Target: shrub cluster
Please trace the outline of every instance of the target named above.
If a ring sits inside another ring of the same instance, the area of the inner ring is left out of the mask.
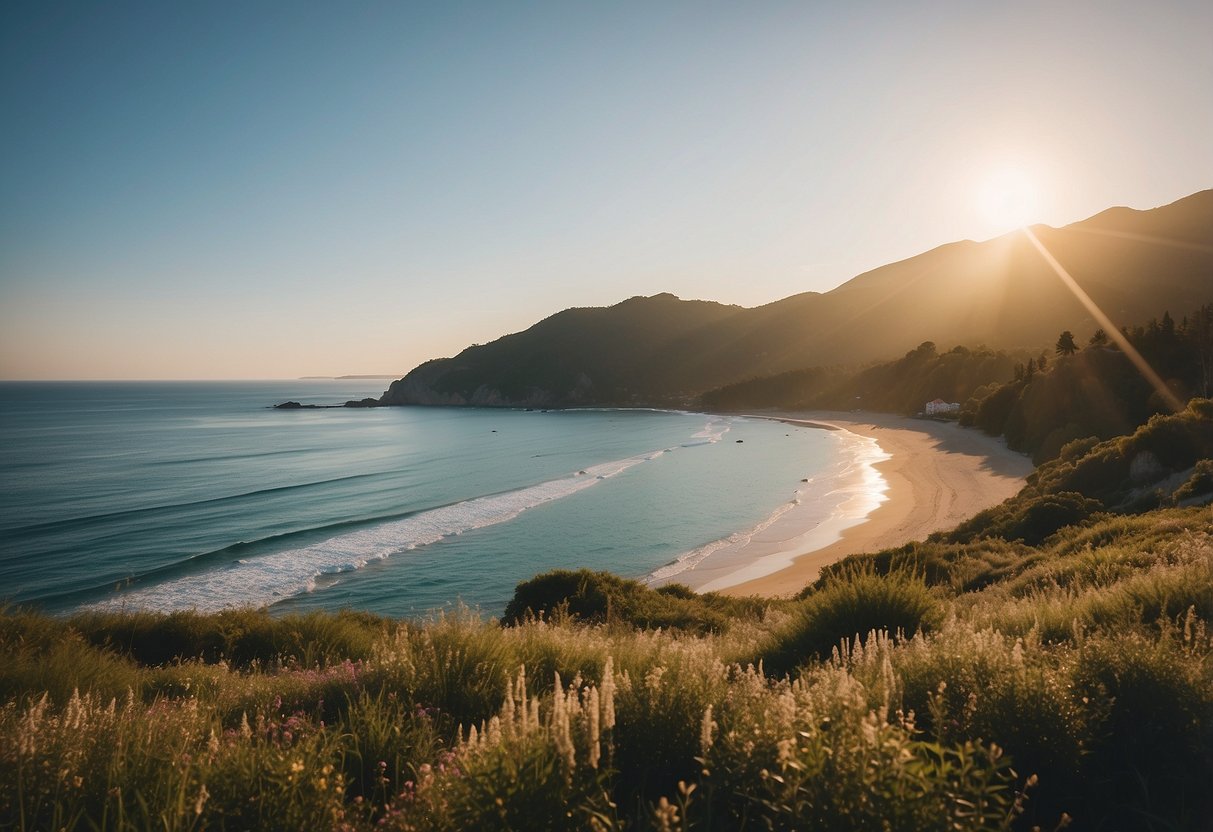
[[[605,572],[583,569],[549,571],[519,584],[504,612],[504,621],[517,623],[533,618],[571,617],[587,623],[606,623],[623,622],[631,626],[646,628],[673,628],[690,632],[724,632],[732,622],[758,620],[773,602],[751,598],[733,598],[715,593],[697,594],[681,584],[669,584],[652,591],[637,581],[624,578]]]

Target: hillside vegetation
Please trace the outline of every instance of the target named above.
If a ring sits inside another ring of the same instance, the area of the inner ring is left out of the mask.
[[[1196,400],[1181,414],[1157,417],[1128,437],[1069,445],[1019,496],[948,535],[836,564],[796,599],[766,602],[660,589],[598,573],[552,573],[520,585],[504,624],[464,611],[416,623],[355,614],[272,617],[261,611],[170,615],[94,613],[61,620],[12,609],[0,619],[0,827],[20,829],[329,829],[978,830],[1027,829],[1152,830],[1213,828],[1213,532],[1212,401]],[[1134,480],[1134,461],[1149,452],[1158,459],[1146,480]]]
[[[1058,356],[1043,367],[1038,360],[1016,368],[1014,378],[1002,384],[992,384],[975,392],[962,409],[961,424],[974,425],[993,435],[1004,435],[1010,448],[1032,453],[1037,463],[1057,456],[1068,441],[1090,437],[1105,439],[1130,432],[1154,414],[1169,410],[1164,396],[1149,383],[1130,359],[1100,330],[1095,330],[1085,347],[1057,347]],[[1213,304],[1205,303],[1176,323],[1167,312],[1143,325],[1124,329],[1122,335],[1157,373],[1172,396],[1181,401],[1213,393]]]
[[[1155,415],[1168,412],[1173,406],[1105,332],[1095,329],[1084,346],[1079,346],[1070,330],[1064,330],[1054,350],[1005,352],[959,346],[939,354],[933,342],[926,342],[895,361],[877,363],[862,369],[812,368],[744,381],[704,393],[700,401],[706,409],[733,411],[760,410],[862,409],[907,414],[921,412],[925,402],[938,398],[962,405],[957,416],[961,425],[978,427],[991,435],[1004,436],[1010,448],[1030,454],[1038,464],[1056,458],[1067,444],[1079,440],[1093,442],[1129,433]],[[1213,392],[1213,304],[1207,303],[1175,321],[1168,312],[1144,324],[1122,330],[1123,337],[1157,373],[1171,399],[1181,402]]]
[[[900,354],[909,346],[929,340],[944,344],[984,344],[997,351],[1051,345],[1060,330],[1092,331],[1097,325],[1083,305],[1068,291],[1024,233],[1016,232],[989,241],[953,243],[860,275],[829,292],[799,294],[752,310],[703,301],[685,301],[668,294],[633,298],[608,308],[568,309],[518,333],[468,348],[456,356],[427,362],[392,384],[380,401],[384,404],[454,404],[530,406],[690,404],[703,392],[748,379],[815,367],[854,366]],[[1152,210],[1112,209],[1064,228],[1034,227],[1034,233],[1100,307],[1120,320],[1141,321],[1208,303],[1213,264],[1213,189]]]
[[[934,343],[928,341],[894,361],[877,363],[857,371],[837,367],[805,369],[743,381],[704,393],[700,401],[705,409],[719,411],[740,411],[760,409],[800,410],[819,409],[859,409],[907,414],[920,413],[925,402],[938,398],[948,402],[964,402],[984,387],[1013,381],[1016,367],[1036,358],[1026,351],[994,351],[984,347],[970,349],[959,345],[940,355]]]

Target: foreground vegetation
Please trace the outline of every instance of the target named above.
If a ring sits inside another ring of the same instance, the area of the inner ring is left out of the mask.
[[[642,585],[600,573],[558,571],[522,584],[501,623],[464,611],[423,622],[392,621],[358,613],[276,617],[253,611],[199,614],[90,613],[63,620],[14,609],[0,615],[0,825],[15,829],[794,830],[1213,829],[1213,510],[1209,506],[1213,403],[1198,399],[1179,415],[1156,418],[1130,437],[1077,443],[1040,471],[1020,496],[946,536],[838,563],[795,599],[765,602]]]

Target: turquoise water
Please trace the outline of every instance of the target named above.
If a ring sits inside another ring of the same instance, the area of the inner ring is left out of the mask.
[[[590,567],[641,579],[679,555],[762,521],[790,500],[802,481],[826,470],[839,448],[826,431],[796,429],[764,420],[639,410],[535,411],[437,408],[277,411],[266,406],[289,399],[321,404],[379,395],[383,381],[303,381],[272,382],[0,383],[0,598],[60,613],[99,604],[163,610],[250,605],[282,610],[355,608],[391,615],[413,615],[460,601],[497,615],[518,582],[547,569]]]

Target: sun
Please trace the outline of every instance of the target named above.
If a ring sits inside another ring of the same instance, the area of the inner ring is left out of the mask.
[[[1022,168],[1007,167],[991,171],[982,182],[978,195],[979,205],[983,217],[990,227],[1000,233],[1023,227],[1038,220],[1039,195],[1036,183],[1030,173]]]

